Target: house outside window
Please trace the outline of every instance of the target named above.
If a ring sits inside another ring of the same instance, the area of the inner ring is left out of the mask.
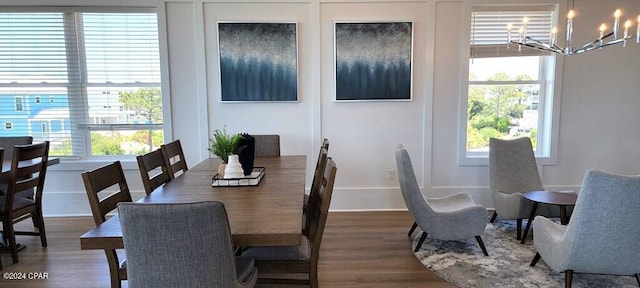
[[[513,44],[507,45],[507,26],[510,22],[517,31],[524,16],[530,18],[527,31],[530,36],[545,41],[549,41],[557,9],[557,5],[517,6],[474,6],[471,13],[470,50],[469,67],[467,91],[464,103],[466,107],[461,120],[465,132],[461,144],[461,164],[471,164],[488,163],[489,138],[511,139],[530,136],[536,157],[549,157],[551,152],[552,116],[554,97],[554,85],[556,56],[542,51],[526,48]],[[511,37],[517,37],[516,31]]]
[[[51,141],[50,156],[67,156],[74,159],[88,159],[103,156],[133,156],[158,148],[164,140],[157,15],[154,9],[140,8],[130,8],[120,11],[111,7],[101,12],[95,8],[85,11],[80,8],[48,8],[44,12],[35,7],[15,8],[13,12],[0,12],[0,44],[0,54],[8,60],[0,62],[0,104],[8,97],[15,98],[15,111],[7,111],[0,107],[0,116],[16,117],[18,121],[12,124],[15,133],[34,136],[34,141]],[[41,126],[28,123],[48,123],[44,132]],[[48,97],[49,103],[42,102],[41,97]],[[24,101],[32,101],[41,105],[30,105]],[[104,110],[104,106],[117,108]],[[105,124],[99,119],[108,119]]]

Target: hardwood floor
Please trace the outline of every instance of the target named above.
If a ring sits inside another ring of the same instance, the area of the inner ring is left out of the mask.
[[[406,235],[412,222],[407,212],[334,212],[329,215],[322,244],[319,268],[320,287],[454,287],[425,268],[414,256],[410,248],[410,241]],[[92,217],[66,217],[64,218],[45,218],[49,246],[42,249],[38,237],[18,236],[18,241],[28,247],[19,253],[20,259],[19,264],[11,264],[10,254],[1,254],[4,268],[1,272],[40,273],[47,273],[48,280],[5,280],[0,278],[0,287],[32,288],[45,287],[85,288],[90,287],[109,287],[108,265],[103,251],[80,250],[79,236],[94,226]],[[16,226],[22,229],[30,229],[31,221],[24,221]]]

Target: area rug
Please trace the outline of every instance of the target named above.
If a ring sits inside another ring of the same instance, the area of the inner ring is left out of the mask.
[[[490,256],[484,256],[474,237],[461,241],[438,241],[428,236],[418,252],[414,253],[419,260],[429,269],[445,280],[458,287],[564,287],[565,274],[553,272],[542,259],[533,267],[528,266],[536,253],[530,236],[524,245],[516,240],[516,234],[515,221],[497,221],[493,223],[489,223],[482,238]],[[638,287],[635,278],[630,276],[620,276],[574,273],[572,287],[578,288],[585,287]],[[412,251],[417,244],[420,233],[413,240]]]

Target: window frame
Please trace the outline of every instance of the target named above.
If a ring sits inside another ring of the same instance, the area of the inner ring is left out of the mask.
[[[163,123],[155,124],[132,124],[128,127],[124,124],[117,124],[113,127],[107,128],[98,128],[84,121],[72,124],[71,140],[74,148],[72,156],[56,156],[63,159],[77,162],[88,161],[92,162],[121,160],[126,161],[135,161],[136,155],[92,155],[91,149],[91,131],[117,130],[162,130],[164,134],[164,142],[172,138],[170,92],[168,73],[168,50],[166,30],[165,7],[154,2],[146,1],[147,5],[126,6],[101,3],[92,7],[92,4],[79,6],[42,6],[38,7],[20,6],[0,6],[0,10],[4,13],[62,13],[65,18],[70,12],[73,18],[82,13],[154,13],[157,20],[157,28],[160,81],[153,87],[159,87],[161,91]],[[82,100],[75,100],[71,103],[73,85],[86,88],[96,85],[92,83],[87,83],[86,70],[86,58],[80,56],[78,61],[83,62],[84,71],[75,71],[75,73],[85,73],[80,81],[73,83],[70,76],[66,83],[55,84],[46,86],[52,88],[65,87],[69,101],[69,111],[74,110],[73,106],[88,102],[89,93],[82,93]],[[65,38],[69,41],[70,35],[67,30],[74,27],[65,23]],[[54,96],[49,96],[49,103],[57,102]],[[71,36],[76,39],[72,42],[78,44],[81,38]],[[142,87],[146,87],[151,85],[135,83]],[[101,85],[106,87],[112,85],[110,82]],[[86,116],[89,110],[82,107]],[[123,86],[123,84],[112,84],[116,86]],[[73,122],[71,116],[67,121]],[[73,56],[67,55],[67,59]],[[129,86],[133,84],[124,84]],[[76,142],[80,142],[79,146]]]
[[[535,151],[535,156],[539,165],[557,165],[557,158],[559,126],[559,113],[560,109],[563,62],[564,58],[559,55],[553,55],[546,60],[541,61],[539,73],[540,77],[537,82],[542,82],[539,99],[538,120],[538,139]],[[467,152],[467,120],[469,86],[476,81],[469,81],[469,63],[471,59],[471,44],[469,40],[461,42],[462,59],[461,64],[461,82],[459,100],[458,142],[457,165],[462,166],[487,166],[489,162],[489,152]],[[564,15],[567,7],[550,0],[538,0],[526,5],[520,5],[504,0],[480,0],[464,4],[467,17],[463,17],[464,27],[462,39],[471,39],[472,14],[474,7],[481,7],[481,9],[505,7],[512,9],[526,7],[523,11],[532,7],[553,5],[554,9],[553,23],[559,28],[558,34],[564,34],[564,28],[558,25],[558,15]],[[495,84],[510,84],[505,81]]]

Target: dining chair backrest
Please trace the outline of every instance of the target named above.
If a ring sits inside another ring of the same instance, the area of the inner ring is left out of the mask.
[[[321,148],[323,148],[327,150],[328,152],[329,148],[329,144],[330,144],[328,139],[326,138],[324,138],[322,143]]]
[[[321,242],[323,237],[324,230],[329,211],[337,170],[337,166],[333,159],[328,156],[327,162],[318,191],[318,197],[314,204],[315,208],[309,210],[314,211],[313,214],[309,214],[307,218],[310,218],[309,233],[308,238],[311,242],[311,258],[312,266],[316,266],[318,262]]]
[[[184,155],[180,140],[178,139],[169,143],[161,145],[161,149],[166,163],[165,165],[169,168],[170,174],[172,179],[184,173],[188,170],[188,166]]]
[[[8,240],[8,248],[12,255],[13,263],[18,263],[18,249],[15,235],[25,235],[40,236],[42,246],[47,247],[46,235],[42,209],[42,197],[47,168],[49,148],[49,141],[35,144],[14,145],[10,171],[8,179],[6,195],[4,197],[4,206],[0,214],[3,225],[3,238]],[[13,224],[32,217],[34,227],[38,228],[38,232],[28,231],[15,231]],[[27,192],[29,198],[21,197],[21,193]]]
[[[316,203],[318,200],[319,195],[319,191],[324,175],[327,162],[328,154],[328,150],[322,147],[319,152],[312,182],[309,195],[309,199],[307,204],[304,210],[305,216],[304,230],[310,227],[310,223],[314,217],[308,217],[308,215],[313,215],[316,211],[317,207]],[[305,235],[308,235],[308,231],[303,231]]]
[[[90,171],[83,172],[82,177],[96,227],[106,221],[106,215],[115,209],[120,202],[133,202],[120,161],[116,161]],[[112,249],[104,249],[110,272],[111,287],[121,287],[121,281],[127,279],[127,273],[126,266],[122,265],[116,250]],[[100,197],[101,192],[110,193],[108,196]]]
[[[118,203],[123,202],[132,202],[130,191],[126,181],[120,161],[116,161],[90,171],[83,172],[82,176],[96,226],[102,224],[106,219],[106,215],[115,209]],[[99,194],[100,192],[112,193],[109,195],[101,198]],[[115,190],[108,189],[114,186]]]
[[[144,188],[147,195],[151,194],[155,189],[164,184],[172,180],[172,175],[167,164],[169,164],[165,159],[161,149],[158,149],[136,157]]]
[[[254,157],[271,156],[281,156],[280,145],[280,136],[276,134],[277,135],[252,135],[255,140],[255,148]]]
[[[14,196],[18,193],[24,191],[35,191],[35,195],[34,199],[37,206],[41,207],[43,189],[46,174],[49,149],[49,141],[35,144],[15,145],[13,148],[13,153],[5,203],[5,211],[10,211]]]
[[[8,136],[4,137],[0,137],[0,147],[4,148],[5,150],[4,158],[0,158],[0,159],[9,160],[12,158],[13,152],[13,148],[15,145],[19,145],[32,144],[33,142],[33,137],[29,136]]]
[[[127,260],[128,277],[128,286],[132,288],[143,287],[161,288],[166,287],[219,287],[224,288],[253,286],[257,275],[255,267],[250,267],[248,273],[253,275],[245,284],[237,275],[242,273],[236,273],[236,265],[230,228],[224,204],[215,200],[209,202],[148,204],[138,203],[122,203],[118,205],[118,210]],[[180,243],[181,248],[175,247],[176,243]]]

